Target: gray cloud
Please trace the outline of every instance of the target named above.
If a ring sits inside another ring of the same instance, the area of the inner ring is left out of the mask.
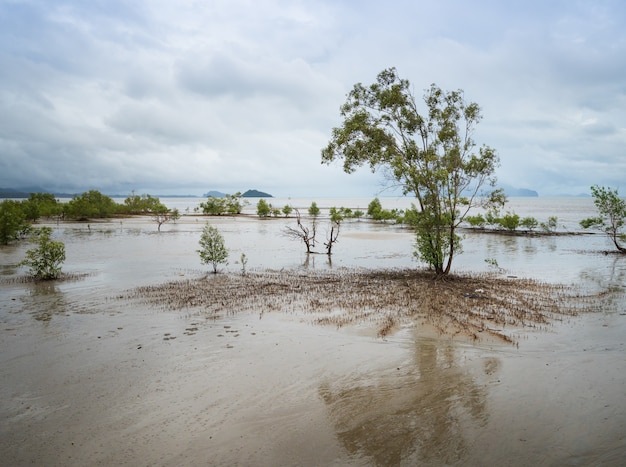
[[[485,116],[476,134],[477,141],[497,148],[503,162],[498,174],[502,183],[536,189],[543,195],[586,192],[592,183],[620,186],[626,173],[623,151],[626,141],[626,8],[618,1],[580,2],[512,2],[480,1],[406,2],[256,1],[170,2],[165,0],[92,2],[54,0],[0,1],[0,186],[38,185],[65,190],[101,189],[200,194],[210,189],[229,191],[256,188],[286,196],[340,195],[369,196],[380,191],[380,178],[364,170],[352,175],[343,174],[339,166],[321,166],[319,156],[339,118],[339,108],[354,82],[371,83],[382,69],[393,65],[412,83],[418,95],[433,82],[447,89],[464,88],[467,98],[480,104]]]

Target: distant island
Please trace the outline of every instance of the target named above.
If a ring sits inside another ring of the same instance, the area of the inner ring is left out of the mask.
[[[272,198],[272,195],[255,189],[251,189],[244,192],[241,196],[244,198]],[[202,195],[204,197],[214,197],[219,198],[227,196],[227,194],[219,191],[212,190]]]
[[[6,188],[0,187],[0,199],[4,198],[25,199],[29,198],[31,193],[51,193],[57,198],[71,198],[81,193],[71,193],[59,192],[36,186],[25,186],[17,188]],[[240,195],[245,198],[272,198],[272,195],[255,189],[251,189]],[[219,191],[211,190],[200,197],[215,197],[219,198],[227,196],[227,194]],[[184,195],[167,195],[157,194],[156,196],[166,198],[194,198],[199,196],[190,194]],[[112,198],[125,198],[130,195],[114,194],[106,194]]]
[[[507,196],[514,197],[538,197],[539,195],[537,191],[525,188],[517,188],[509,186],[504,186],[503,188]]]
[[[218,191],[212,190],[208,192],[203,194],[202,197],[212,197],[219,198],[224,197],[227,195],[225,193]]]
[[[270,194],[256,190],[257,189],[253,189],[251,190],[247,190],[247,191],[243,193],[242,197],[247,198],[270,198],[274,197]]]
[[[31,193],[51,193],[51,191],[40,187],[31,187],[9,188],[4,188],[0,187],[0,198],[13,198],[18,199],[25,198],[29,198]],[[57,193],[53,193],[53,195],[58,198],[72,198],[76,193]]]

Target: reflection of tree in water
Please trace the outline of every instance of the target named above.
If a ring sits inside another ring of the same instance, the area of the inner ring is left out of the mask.
[[[592,292],[600,296],[604,296],[614,300],[621,300],[626,292],[626,287],[623,285],[626,284],[626,256],[618,253],[607,255],[610,259],[604,265],[602,269],[603,262],[591,263],[594,265],[581,271],[580,275],[582,284],[593,285]]]
[[[53,282],[48,281],[34,282],[29,289],[29,294],[22,299],[23,303],[23,308],[29,312],[36,320],[43,321],[50,321],[54,315],[64,315],[67,311],[67,305],[64,294],[59,290]]]
[[[414,465],[418,463],[444,464],[457,462],[462,459],[467,448],[464,431],[468,424],[485,424],[487,416],[485,404],[486,388],[477,385],[469,374],[458,365],[453,344],[432,340],[418,340],[415,347],[415,367],[408,372],[394,369],[396,373],[380,376],[364,375],[355,379],[322,384],[319,391],[327,406],[341,442],[347,451],[353,456],[373,461],[376,465]],[[495,371],[492,365],[484,371]]]

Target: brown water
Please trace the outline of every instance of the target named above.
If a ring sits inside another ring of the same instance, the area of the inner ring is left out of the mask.
[[[66,272],[90,275],[79,281],[40,284],[6,283],[22,271],[15,267],[28,245],[3,247],[0,292],[0,457],[5,465],[566,465],[622,465],[626,454],[626,309],[622,295],[606,295],[606,312],[580,315],[552,325],[549,330],[516,330],[519,347],[489,342],[470,343],[434,335],[411,326],[385,340],[376,339],[366,324],[340,330],[310,324],[306,317],[293,314],[227,314],[216,320],[159,310],[116,298],[132,287],[201,274],[205,270],[195,253],[204,219],[187,218],[175,225],[166,225],[160,235],[148,220],[60,226],[55,234],[67,244]],[[248,268],[418,267],[410,258],[412,235],[405,230],[356,222],[345,225],[330,265],[324,254],[306,260],[302,246],[279,235],[287,220],[212,219],[224,235],[232,256],[223,272],[237,274],[242,266],[236,262],[243,251],[249,259]],[[581,285],[597,290],[610,286],[623,290],[626,265],[625,258],[599,253],[610,247],[601,236],[530,238],[469,235],[456,265],[460,270],[490,270],[484,258],[496,258],[503,274]]]

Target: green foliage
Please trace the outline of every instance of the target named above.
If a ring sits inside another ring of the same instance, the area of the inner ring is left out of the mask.
[[[291,206],[287,205],[285,205],[282,209],[282,213],[287,217],[292,213],[293,209]]]
[[[320,214],[320,210],[315,201],[313,201],[310,206],[308,210],[309,215],[313,217],[318,217]]]
[[[272,207],[271,206],[265,199],[260,199],[257,203],[257,215],[260,217],[268,217],[270,216]]]
[[[226,202],[227,212],[232,215],[241,214],[243,208],[244,202],[242,202],[242,195],[240,191],[232,195],[225,195]]]
[[[52,229],[49,227],[41,227],[33,237],[33,241],[37,243],[37,248],[29,249],[26,253],[26,258],[19,264],[28,266],[30,269],[29,273],[36,278],[42,280],[49,280],[58,278],[61,272],[61,266],[66,257],[65,254],[65,246],[63,242],[51,240]]]
[[[382,205],[379,199],[378,198],[374,198],[368,205],[367,211],[367,215],[372,218],[375,218],[382,209]]]
[[[340,206],[339,211],[344,218],[351,218],[353,217],[353,213],[352,209],[348,208],[341,207]]]
[[[181,216],[179,210],[176,208],[170,212],[170,217],[171,221],[175,223],[179,220]]]
[[[162,205],[158,197],[154,197],[148,194],[136,195],[133,190],[131,195],[125,199],[124,203],[121,207],[122,211],[127,214],[137,215],[153,213],[161,209]]]
[[[227,195],[223,197],[219,197],[211,196],[207,198],[207,200],[199,205],[205,215],[217,216],[225,214],[235,215],[237,214],[241,214],[243,207],[242,196],[240,192],[238,192],[233,195]]]
[[[159,232],[162,225],[172,220],[178,219],[180,217],[178,211],[179,210],[170,211],[168,207],[163,204],[159,202],[159,203],[153,206],[150,214],[154,222],[157,223]]]
[[[378,198],[374,198],[368,205],[367,214],[370,217],[374,220],[379,221],[387,221],[392,220],[397,218],[398,211],[394,210],[387,210],[382,208],[382,204]]]
[[[485,216],[485,223],[491,226],[496,226],[500,225],[500,218],[499,209],[497,208],[493,208],[488,210]]]
[[[343,211],[335,207],[331,207],[329,211],[331,223],[332,222],[338,223],[344,220],[344,218]]]
[[[197,252],[199,253],[202,263],[212,265],[214,274],[217,273],[217,269],[220,264],[227,264],[228,254],[223,237],[217,228],[212,226],[206,222],[199,243],[201,248]]]
[[[498,219],[498,224],[505,229],[512,231],[516,230],[520,225],[520,216],[512,212],[507,212],[505,215]]]
[[[617,249],[621,252],[626,253],[626,246],[621,245],[621,242],[626,242],[626,235],[622,231],[626,221],[626,200],[619,197],[618,190],[594,185],[591,189],[594,202],[600,216],[581,220],[580,225],[584,228],[595,228],[604,232],[612,241]]]
[[[542,222],[539,226],[546,232],[555,232],[558,224],[558,217],[556,216],[552,216],[550,217],[549,217],[547,222]]]
[[[412,204],[411,208],[405,211],[397,218],[397,222],[403,224],[415,227],[419,221],[419,213],[416,206]]]
[[[418,257],[432,266],[437,275],[449,274],[454,254],[460,245],[456,230],[470,208],[482,201],[483,205],[498,205],[505,199],[501,190],[493,190],[495,183],[493,175],[499,160],[494,150],[484,145],[477,149],[471,135],[481,118],[479,105],[465,101],[462,91],[445,92],[433,84],[424,96],[425,111],[420,113],[409,82],[398,77],[395,69],[391,68],[380,72],[375,83],[367,87],[359,83],[354,86],[341,110],[344,120],[341,126],[333,129],[330,143],[322,151],[322,162],[327,163],[342,159],[344,172],[351,173],[361,166],[368,165],[373,172],[382,167],[390,176],[390,184],[402,186],[405,194],[411,193],[416,197],[419,207],[416,229]],[[489,191],[483,193],[483,187],[491,187]]]
[[[36,222],[41,217],[47,218],[60,215],[62,211],[62,206],[56,199],[53,194],[47,193],[30,193],[29,198],[21,202],[23,211],[27,219],[31,220],[32,222]]]
[[[481,214],[477,214],[479,215],[466,216],[466,221],[468,222],[471,227],[478,228],[483,228],[487,222],[485,218]]]
[[[206,202],[201,202],[199,205],[202,210],[204,214],[212,216],[218,216],[223,214],[227,212],[226,202],[225,198],[212,196],[207,198]]]
[[[101,218],[111,217],[119,211],[118,205],[108,196],[104,195],[96,190],[91,190],[80,195],[76,195],[67,203],[66,207],[67,215],[72,218],[78,219]]]
[[[6,245],[12,241],[22,238],[24,234],[28,232],[29,226],[25,219],[26,217],[23,211],[21,203],[11,200],[5,200],[0,203],[0,243]]]
[[[532,217],[525,217],[521,219],[520,224],[521,226],[530,231],[533,231],[539,224],[538,220],[536,218]]]
[[[494,258],[487,258],[483,261],[490,267],[495,269],[499,269],[499,265],[496,259]]]

